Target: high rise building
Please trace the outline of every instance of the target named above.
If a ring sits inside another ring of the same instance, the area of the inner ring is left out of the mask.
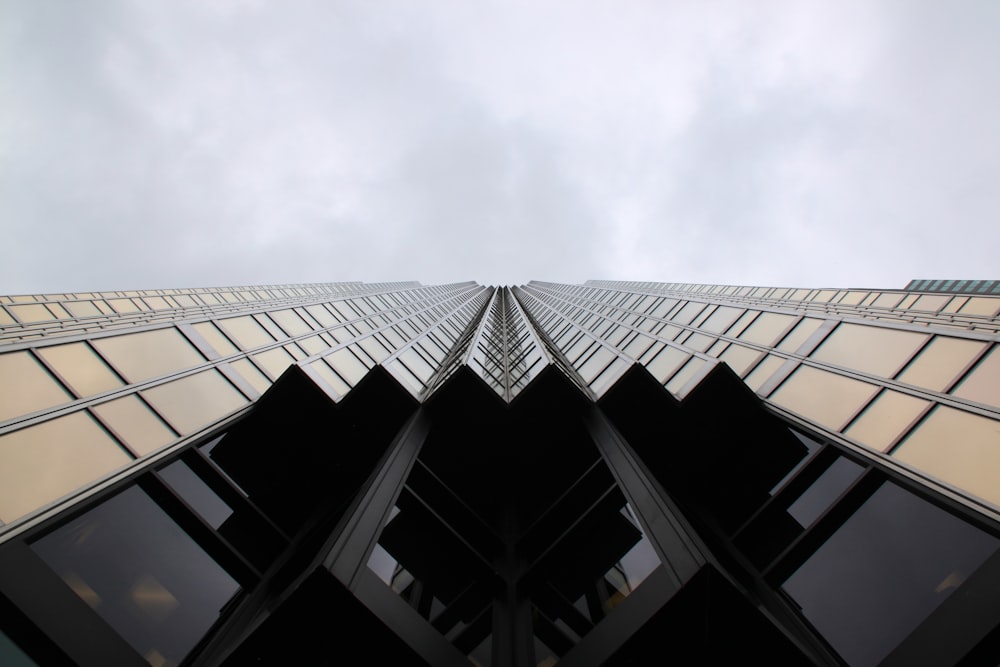
[[[351,283],[0,296],[0,663],[105,665],[338,664],[561,666],[731,662],[758,654],[777,664],[894,665],[997,664],[1000,656],[1000,287],[996,281],[918,281],[903,289],[811,289],[598,281],[575,285],[535,282],[512,288],[474,284]]]

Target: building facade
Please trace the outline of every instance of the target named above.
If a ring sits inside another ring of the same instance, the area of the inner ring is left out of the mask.
[[[0,297],[0,656],[5,664],[322,664],[631,665],[768,656],[793,664],[996,664],[1000,656],[1000,287],[996,281],[919,281],[902,290],[808,289],[599,281],[576,285],[535,282],[512,288],[474,284],[344,283]]]

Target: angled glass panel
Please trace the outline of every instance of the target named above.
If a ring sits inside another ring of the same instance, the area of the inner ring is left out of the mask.
[[[1000,506],[1000,422],[939,404],[893,452],[892,456],[930,474],[939,479]]]
[[[135,395],[128,395],[93,407],[93,409],[129,446],[138,455],[145,455],[167,444],[175,439],[174,433]]]
[[[81,397],[90,396],[120,387],[123,383],[104,362],[91,349],[86,343],[79,342],[70,344],[39,348],[37,352],[70,386]]]
[[[85,412],[78,412],[0,436],[0,520],[8,523],[128,463],[133,459]]]
[[[936,336],[905,369],[898,377],[901,382],[937,391],[944,391],[955,381],[958,376],[986,346],[984,342],[941,336]]]
[[[134,383],[180,371],[200,364],[205,361],[201,354],[174,328],[167,328],[93,340],[92,344],[130,383]]]
[[[274,338],[253,318],[249,316],[244,316],[220,320],[216,323],[244,350],[250,350],[274,342]]]
[[[0,421],[47,408],[70,401],[73,398],[26,350],[0,355]]]
[[[145,390],[142,395],[170,424],[182,434],[187,434],[195,431],[245,405],[247,401],[217,370],[209,370]]]
[[[1000,351],[995,347],[978,363],[951,393],[957,397],[993,406],[1000,406]]]
[[[221,356],[225,357],[236,353],[238,350],[219,330],[212,322],[201,322],[191,325]]]
[[[884,483],[782,586],[799,605],[802,613],[850,665],[864,667],[878,664],[935,609],[959,588],[967,577],[997,549],[998,540],[891,483]]]
[[[137,487],[131,487],[78,518],[35,542],[31,547],[65,583],[152,665],[178,665],[220,616],[220,611],[239,590],[237,582],[216,562],[147,495]]]
[[[770,396],[770,400],[796,413],[834,430],[840,430],[847,420],[871,398],[877,390],[876,386],[836,374],[806,366],[801,366]]]
[[[928,335],[913,332],[847,323],[841,323],[820,345],[810,356],[818,361],[834,364],[887,378],[893,377],[899,369],[927,339]]]
[[[862,415],[851,424],[844,434],[873,448],[884,452],[921,413],[931,402],[887,389],[874,401],[869,406]]]

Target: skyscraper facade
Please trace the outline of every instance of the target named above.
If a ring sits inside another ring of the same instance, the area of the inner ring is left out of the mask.
[[[1000,654],[1000,286],[994,281],[918,281],[898,290],[816,289],[598,281],[575,285],[535,282],[512,288],[474,284],[340,283],[0,297],[0,655],[14,664],[281,664],[293,657],[329,664],[646,665],[650,656],[733,659],[756,653],[800,664],[994,664]]]

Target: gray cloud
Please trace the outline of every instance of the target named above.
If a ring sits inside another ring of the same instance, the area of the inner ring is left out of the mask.
[[[995,277],[1000,183],[1000,78],[995,72],[1000,12],[993,3],[754,3],[432,3],[428,5],[297,2],[280,8],[261,2],[63,3],[6,1],[0,13],[0,292],[335,280],[390,280],[520,282],[533,278],[576,281],[594,277],[748,283],[900,286],[913,277]]]

